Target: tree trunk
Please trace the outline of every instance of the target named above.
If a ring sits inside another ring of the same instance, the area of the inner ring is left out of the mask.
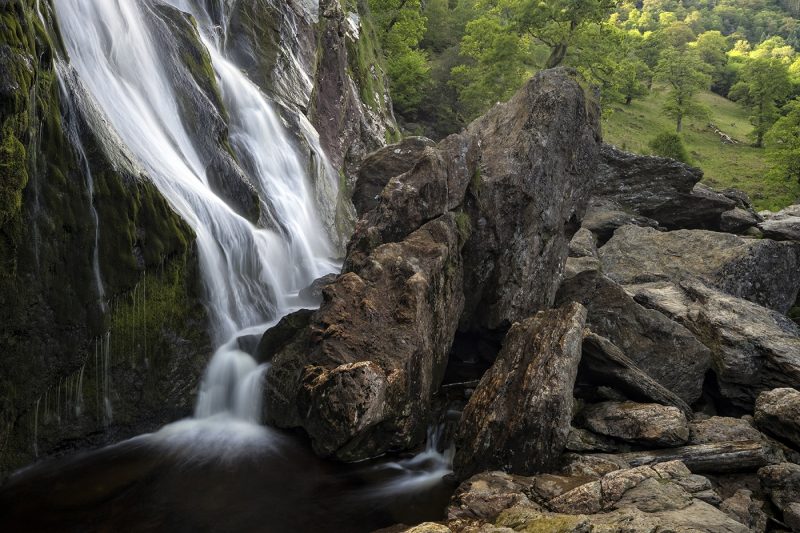
[[[624,104],[626,105],[630,105],[632,101],[632,97],[631,95],[627,95]]]
[[[676,132],[679,133],[682,131],[682,116],[678,116],[677,119],[676,128]]]
[[[563,61],[566,55],[567,50],[568,46],[566,42],[562,42],[555,45],[551,48],[551,52],[545,66],[546,69],[554,68],[560,65]]]

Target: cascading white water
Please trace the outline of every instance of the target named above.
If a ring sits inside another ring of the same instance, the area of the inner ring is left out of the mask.
[[[219,347],[208,367],[198,403],[197,416],[229,412],[248,419],[258,419],[259,380],[263,372],[248,355],[235,348],[238,332],[274,321],[297,305],[296,293],[316,278],[337,269],[329,236],[317,214],[319,197],[309,179],[297,151],[271,104],[254,84],[222,55],[207,23],[201,26],[202,39],[209,52],[230,121],[230,142],[244,173],[249,176],[277,223],[278,228],[258,228],[234,211],[210,186],[206,170],[209,165],[178,108],[179,97],[168,76],[171,68],[152,36],[157,0],[118,1],[100,0],[59,0],[54,2],[70,63],[115,132],[177,212],[195,231],[213,337]],[[173,0],[170,4],[194,14],[200,21],[209,19],[194,3]],[[323,201],[334,203],[335,184],[324,189],[332,192]]]

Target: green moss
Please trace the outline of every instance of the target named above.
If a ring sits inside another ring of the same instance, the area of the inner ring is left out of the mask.
[[[462,242],[466,242],[472,234],[472,225],[469,217],[466,213],[462,211],[455,212],[455,220],[459,234],[462,240]]]
[[[0,228],[20,214],[22,203],[22,191],[28,182],[27,159],[27,153],[24,146],[10,130],[4,130],[0,147]]]
[[[560,514],[545,514],[534,509],[522,507],[513,507],[502,512],[496,520],[495,525],[509,528],[521,533],[570,533],[577,530],[585,521],[585,517]]]

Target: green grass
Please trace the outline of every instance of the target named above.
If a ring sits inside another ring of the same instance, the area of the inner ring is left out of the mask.
[[[744,191],[749,195],[757,209],[777,210],[800,200],[800,183],[768,177],[769,164],[765,161],[764,149],[752,148],[748,135],[752,129],[748,117],[748,112],[737,104],[710,92],[704,92],[698,96],[699,101],[710,109],[710,117],[706,120],[689,119],[684,121],[682,137],[693,164],[704,171],[703,183],[716,188],[734,187]],[[605,141],[632,152],[647,154],[651,152],[647,143],[661,131],[674,131],[675,123],[661,113],[665,92],[656,88],[647,97],[633,101],[630,105],[614,105],[608,115],[603,120],[603,130]],[[718,136],[708,127],[709,121],[741,143],[736,145],[721,144]]]

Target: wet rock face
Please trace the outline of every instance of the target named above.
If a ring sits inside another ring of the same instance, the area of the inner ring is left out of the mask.
[[[663,232],[632,226],[625,226],[616,231],[613,238],[599,251],[604,271],[613,280],[624,285],[670,280],[675,281],[690,277],[699,279],[725,292],[785,314],[793,305],[800,289],[800,278],[796,275],[800,267],[800,245],[793,243],[781,243],[769,240],[751,240],[728,234],[694,230]]]
[[[39,457],[105,444],[157,429],[162,425],[191,414],[197,386],[210,350],[205,312],[199,300],[200,286],[193,234],[146,177],[128,167],[124,158],[109,155],[109,141],[93,130],[92,119],[77,112],[77,106],[59,90],[53,59],[59,47],[52,3],[41,2],[42,25],[32,3],[8,0],[0,2],[0,99],[2,198],[0,205],[0,446],[0,476]],[[153,14],[164,19],[164,26],[189,31],[189,23],[166,8]],[[96,244],[105,295],[100,297],[92,258]],[[87,160],[77,156],[70,134],[77,130]],[[193,96],[208,103],[208,80],[197,80],[201,86]],[[89,195],[84,166],[89,165],[94,183],[94,197]],[[94,205],[101,230],[95,242]],[[5,205],[9,194],[18,195],[19,204]],[[101,404],[107,395],[111,410]],[[103,307],[111,299],[115,305]]]
[[[430,398],[443,376],[447,355],[462,307],[460,247],[464,244],[453,215],[445,215],[424,225],[401,242],[379,246],[361,263],[323,289],[324,302],[310,318],[309,326],[298,333],[304,340],[283,342],[272,360],[273,368],[267,376],[266,413],[271,422],[283,427],[303,426],[311,437],[315,450],[322,455],[348,460],[373,456],[392,449],[401,449],[419,441],[426,428]]]

